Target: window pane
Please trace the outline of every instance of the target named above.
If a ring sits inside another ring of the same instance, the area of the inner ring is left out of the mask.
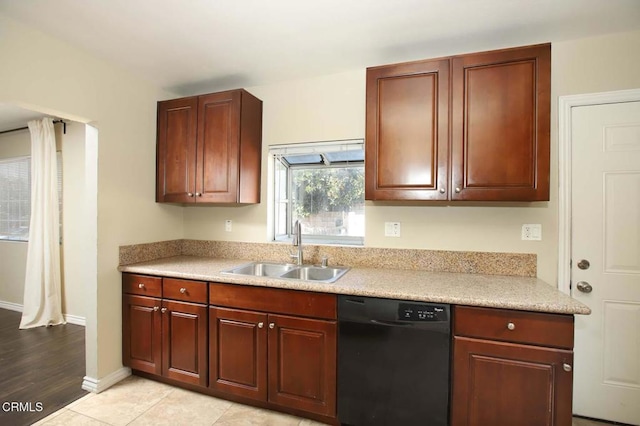
[[[288,186],[287,168],[280,160],[276,158],[275,163],[275,172],[274,181],[275,185],[274,192],[275,196],[274,215],[274,229],[276,237],[284,236],[288,234],[287,225],[288,195]]]
[[[291,195],[292,209],[292,221],[301,220],[303,234],[321,236],[341,236],[364,237],[364,170],[363,166],[351,167],[295,168],[290,169],[292,181]]]

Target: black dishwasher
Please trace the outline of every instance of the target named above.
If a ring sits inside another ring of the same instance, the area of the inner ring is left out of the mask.
[[[450,305],[341,295],[338,299],[339,336],[338,341],[338,419],[343,425],[363,426],[386,425],[413,425],[446,426],[448,422],[449,401],[450,329]]]

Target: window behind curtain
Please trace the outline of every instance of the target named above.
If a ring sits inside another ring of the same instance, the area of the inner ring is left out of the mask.
[[[29,237],[31,190],[30,171],[31,157],[17,157],[16,158],[0,159],[0,240],[28,241]],[[60,218],[62,223],[62,160],[61,153],[57,152],[58,176],[58,189]]]

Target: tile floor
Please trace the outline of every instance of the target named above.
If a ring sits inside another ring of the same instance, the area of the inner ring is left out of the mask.
[[[182,425],[197,426],[319,426],[321,423],[276,412],[243,405],[174,387],[135,376],[131,376],[100,394],[89,394],[34,424],[36,425],[57,426],[124,426],[163,425],[178,426]],[[608,426],[607,424],[579,418],[574,418],[572,426]]]
[[[57,426],[124,426],[163,425],[178,426],[182,425],[197,426],[203,425],[230,426],[319,426],[321,423],[284,414],[243,405],[174,387],[135,376],[131,376],[100,394],[89,394],[34,424],[36,425]]]

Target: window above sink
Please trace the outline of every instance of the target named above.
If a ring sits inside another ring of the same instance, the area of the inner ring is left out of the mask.
[[[272,233],[274,241],[292,241],[292,224],[298,219],[302,224],[302,233],[304,241],[313,243],[363,245],[365,224],[364,219],[364,145],[362,139],[351,140],[275,145],[270,146],[271,173],[270,204],[273,214]]]

